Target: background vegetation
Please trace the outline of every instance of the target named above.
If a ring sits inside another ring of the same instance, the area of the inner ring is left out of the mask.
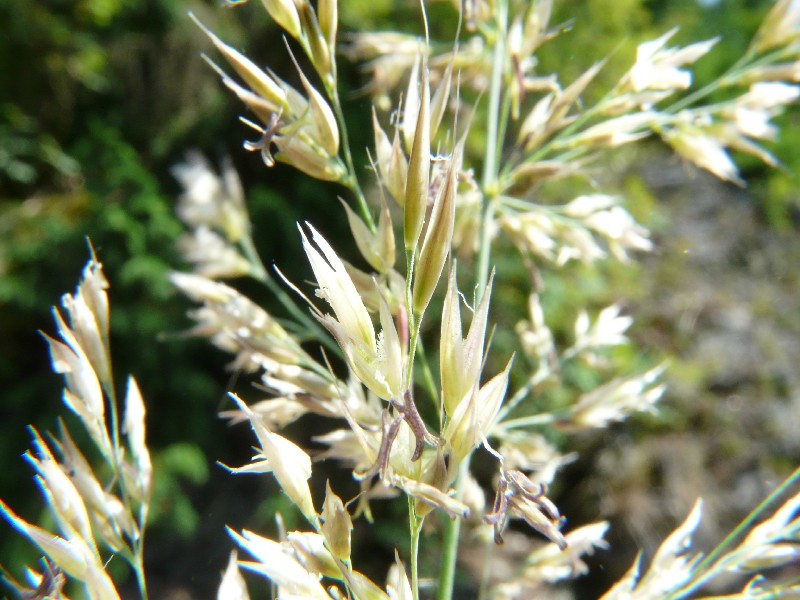
[[[50,307],[75,284],[91,238],[111,282],[113,363],[120,373],[135,373],[148,402],[148,435],[155,458],[156,493],[148,556],[154,597],[211,597],[230,547],[223,525],[269,531],[282,500],[266,482],[229,476],[213,463],[240,464],[249,458],[248,442],[216,418],[229,388],[254,397],[250,384],[223,370],[226,357],[203,342],[184,339],[186,301],[172,292],[165,273],[181,266],[173,243],[183,230],[172,209],[179,189],[169,169],[194,147],[216,160],[230,155],[243,178],[261,257],[289,271],[304,262],[293,224],[299,217],[337,211],[334,190],[280,167],[267,171],[258,157],[239,150],[244,128],[237,120],[239,108],[199,57],[209,43],[186,16],[191,9],[226,40],[276,64],[285,57],[275,28],[257,2],[230,12],[211,2],[162,0],[93,0],[33,2],[6,0],[0,8],[0,180],[0,496],[31,521],[42,507],[22,456],[30,444],[25,424],[52,431],[60,410],[60,379],[51,373],[45,345],[36,330],[51,330]],[[796,175],[800,168],[800,119],[796,110],[784,118],[782,137],[774,150],[786,168],[774,173],[744,161],[747,190],[720,184],[685,167],[654,143],[644,155],[620,152],[607,179],[631,201],[631,212],[656,232],[656,252],[633,269],[575,268],[574,282],[547,279],[546,314],[558,321],[550,326],[566,335],[574,316],[568,306],[604,306],[620,298],[637,320],[632,336],[644,352],[623,357],[633,365],[670,358],[669,391],[658,416],[638,419],[598,437],[581,438],[581,458],[561,477],[556,502],[575,525],[599,518],[611,518],[615,564],[609,564],[610,552],[597,555],[611,581],[627,567],[637,548],[652,549],[701,494],[710,501],[705,535],[717,539],[800,459],[800,376],[795,368],[800,357],[800,247],[796,234],[800,205]],[[610,54],[609,82],[629,63],[638,43],[681,24],[677,44],[722,35],[718,49],[698,64],[697,77],[710,76],[741,53],[768,6],[767,1],[677,2],[585,0],[559,3],[554,21],[569,31],[540,54],[543,70],[559,70],[567,81],[597,59]],[[340,7],[343,28],[418,29],[415,4],[388,0],[347,0]],[[12,570],[32,556],[4,522],[0,526],[0,563]],[[390,555],[397,532],[383,530],[360,549]],[[502,318],[504,304],[524,305],[525,297],[512,289],[496,290],[495,318]],[[361,119],[370,102],[354,93],[346,95],[349,110]],[[274,310],[267,293],[245,281],[236,285]],[[353,148],[365,148],[370,132],[356,130]],[[600,578],[583,584],[592,596],[606,585]],[[355,67],[347,75],[355,91],[364,83]],[[569,374],[579,388],[585,372]]]

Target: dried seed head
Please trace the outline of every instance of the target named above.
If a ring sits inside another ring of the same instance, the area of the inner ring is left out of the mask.
[[[448,416],[453,416],[462,401],[469,402],[469,398],[479,382],[483,358],[484,342],[493,277],[493,272],[480,304],[475,311],[466,340],[462,336],[462,327],[460,313],[460,296],[456,282],[456,267],[454,264],[450,273],[448,288],[443,307],[440,349],[440,365],[442,396],[445,411]]]
[[[392,268],[395,261],[395,248],[394,235],[391,223],[391,217],[385,201],[383,200],[378,227],[374,233],[366,225],[344,201],[342,201],[354,239],[359,250],[366,261],[379,273],[388,273]]]
[[[132,463],[134,471],[133,477],[135,485],[131,491],[140,502],[147,502],[150,494],[152,474],[152,466],[149,453],[145,440],[145,406],[138,386],[135,379],[129,376],[125,404],[125,413],[121,431],[126,435],[131,453]]]
[[[276,81],[243,55],[222,41],[199,21],[191,12],[190,16],[211,40],[228,62],[253,91],[271,104],[279,107],[284,106],[286,99],[286,94]],[[290,3],[292,0],[282,0]]]
[[[669,48],[665,47],[670,38],[677,32],[677,27],[654,40],[640,44],[637,50],[637,58],[635,64],[622,80],[620,86],[620,91],[628,91],[641,92],[647,90],[666,90],[670,91],[688,88],[691,84],[692,78],[690,71],[678,68],[686,65],[690,65],[704,55],[715,45],[719,38],[712,39],[690,45],[683,48]]]
[[[441,123],[450,97],[450,93],[454,63],[456,55],[455,52],[441,76],[441,79],[431,101],[431,137],[435,136]]]
[[[331,59],[331,50],[327,39],[323,33],[314,10],[308,0],[295,0],[298,5],[298,9],[304,35],[304,39],[307,43],[306,51],[318,74],[325,80],[328,85],[333,84],[334,80]]]
[[[332,157],[338,156],[340,141],[338,127],[333,111],[324,96],[312,86],[305,75],[298,69],[303,85],[309,96],[312,117],[314,122],[316,131],[315,139],[326,152]]]
[[[33,452],[26,452],[25,457],[37,474],[36,481],[48,502],[61,530],[67,533],[71,531],[85,542],[96,556],[97,551],[88,512],[83,499],[73,483],[61,468],[47,445],[36,430],[31,429],[34,436],[33,447]]]
[[[225,278],[238,277],[249,274],[252,268],[250,262],[240,253],[238,249],[219,234],[206,226],[200,226],[185,234],[179,238],[177,245],[179,251],[185,261],[193,265],[195,273],[211,278]]]
[[[296,558],[292,547],[260,536],[248,530],[243,530],[241,535],[229,529],[230,534],[239,546],[247,551],[254,557],[255,561],[240,561],[242,567],[268,578],[278,587],[278,596],[285,597],[304,598],[310,600],[331,600],[321,583],[317,574],[309,572]]]
[[[321,531],[332,553],[341,561],[350,562],[351,538],[353,527],[351,518],[340,497],[333,492],[328,481],[326,488],[326,495],[321,515],[322,521]]]
[[[738,169],[723,145],[718,138],[698,128],[687,126],[667,130],[662,133],[662,138],[679,154],[699,167],[707,170],[721,179],[731,181],[739,185],[745,185],[739,174]]]
[[[779,0],[772,8],[765,18],[751,43],[751,47],[753,51],[761,53],[776,47],[790,44],[800,38],[800,5],[794,0]]]
[[[64,375],[67,387],[64,391],[64,401],[68,408],[80,418],[98,449],[109,459],[114,455],[105,422],[105,404],[101,385],[90,359],[73,332],[64,321],[58,311],[54,309],[53,313],[60,336],[66,344],[42,334],[48,343],[54,372]]]
[[[502,468],[492,512],[483,517],[486,523],[493,525],[496,544],[503,544],[502,534],[510,516],[517,516],[523,518],[527,524],[555,543],[563,551],[568,546],[568,542],[560,531],[564,521],[555,505],[546,496],[546,486],[534,484],[522,471]]]
[[[664,369],[662,365],[634,377],[614,379],[582,395],[571,409],[570,420],[572,425],[579,428],[588,428],[605,427],[610,423],[626,419],[630,414],[641,411],[653,411],[653,407],[663,394],[666,386],[656,383]]]
[[[429,303],[441,275],[445,260],[451,249],[455,219],[455,210],[457,190],[457,176],[461,160],[462,143],[459,143],[451,158],[445,181],[437,196],[415,271],[413,286],[413,304],[414,312],[421,315]],[[406,214],[408,214],[408,204],[406,204]]]
[[[187,154],[185,161],[172,167],[171,172],[180,183],[183,189],[176,210],[178,217],[191,228],[206,226],[220,230],[230,242],[237,243],[250,232],[250,226],[243,189],[237,173],[229,158],[223,161],[221,171],[217,174],[201,152],[193,151]]]
[[[319,0],[317,8],[319,24],[322,34],[327,42],[330,54],[333,55],[335,51],[338,22],[338,0]]]
[[[413,600],[413,593],[405,569],[397,551],[395,549],[395,562],[390,568],[387,577],[387,591],[391,600]]]
[[[307,481],[311,475],[311,459],[303,450],[287,439],[270,431],[259,416],[253,412],[237,395],[231,393],[232,398],[249,419],[251,426],[259,441],[260,449],[260,462],[263,468],[273,473],[282,489],[308,520],[314,522],[317,518]]]
[[[430,179],[430,96],[427,61],[423,61],[419,83],[420,89],[420,99],[408,168],[408,174],[405,190],[404,215],[404,240],[406,250],[410,251],[415,249],[424,223],[428,200],[428,191]]]
[[[69,540],[65,539],[37,526],[27,522],[16,514],[0,499],[0,514],[18,531],[27,537],[45,553],[53,563],[70,576],[80,580],[86,576],[88,569],[86,561],[87,553],[82,552]]]
[[[464,518],[469,515],[469,507],[461,501],[433,486],[422,482],[413,480],[402,476],[395,476],[393,479],[393,484],[399,487],[409,495],[422,502],[430,505],[435,508],[440,508],[446,512],[452,520],[458,517]]]
[[[513,361],[512,357],[504,370],[486,383],[479,390],[474,389],[472,394],[462,400],[455,409],[445,431],[444,436],[452,450],[456,460],[460,461],[470,453],[490,432],[495,423],[501,404],[505,398],[510,370]]]
[[[262,3],[270,16],[274,19],[276,23],[295,39],[300,39],[302,32],[300,21],[297,8],[293,0],[262,0]]]
[[[317,533],[294,531],[287,535],[284,544],[292,549],[296,558],[309,572],[314,573],[321,577],[324,576],[336,578],[342,575],[336,562],[325,544],[326,538]]]
[[[317,295],[325,299],[333,309],[335,317],[313,308],[314,315],[333,335],[342,349],[348,364],[360,381],[381,398],[388,400],[398,397],[402,390],[402,351],[396,329],[386,301],[381,299],[380,311],[381,333],[376,337],[374,327],[363,301],[350,277],[344,264],[333,249],[315,229],[309,225],[316,247],[309,242],[302,230],[303,245],[319,285]]]
[[[750,68],[745,71],[740,81],[743,83],[764,82],[774,81],[783,82],[787,81],[796,82],[800,81],[800,61],[795,61],[790,63],[783,63]]]
[[[405,202],[405,194],[408,166],[407,160],[401,148],[399,133],[395,130],[394,141],[390,142],[389,138],[378,122],[377,116],[373,110],[373,125],[375,133],[375,143],[378,172],[382,182],[393,199],[402,207]]]
[[[385,179],[385,184],[390,193],[395,200],[401,207],[405,207],[405,197],[409,166],[408,161],[401,147],[400,134],[396,129],[391,148],[391,153],[389,159],[388,173]]]
[[[298,135],[288,135],[281,137],[275,137],[274,142],[279,151],[275,158],[280,162],[291,165],[311,177],[324,181],[340,181],[346,174],[346,169],[338,159],[331,156],[321,148],[313,146]]]

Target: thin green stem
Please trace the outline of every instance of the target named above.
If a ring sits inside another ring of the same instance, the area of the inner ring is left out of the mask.
[[[412,578],[411,583],[413,598],[415,600],[419,600],[419,576],[418,565],[419,543],[420,535],[424,518],[419,518],[416,513],[414,505],[415,501],[413,497],[407,495],[409,515],[409,522],[411,541],[411,546],[410,550],[411,556],[411,574]]]
[[[413,292],[412,283],[414,272],[415,250],[406,250],[407,273],[406,278],[406,306],[408,314],[409,340],[409,344],[406,371],[406,387],[411,390],[413,386],[413,367],[418,340],[419,332],[419,323],[421,320],[421,314],[418,318],[413,309]]]
[[[500,0],[497,7],[497,26],[495,33],[490,84],[487,123],[487,142],[481,182],[483,197],[482,224],[477,269],[478,298],[482,297],[488,281],[491,246],[491,235],[493,228],[494,197],[498,194],[497,181],[500,155],[502,147],[502,138],[506,132],[501,127],[501,109],[506,58],[507,17],[508,9],[507,0]]]
[[[421,364],[424,382],[431,399],[438,405],[439,397],[438,388],[433,375],[424,346],[421,340],[417,343],[417,349],[419,353]]]
[[[529,379],[524,386],[520,387],[517,391],[508,401],[504,403],[498,415],[498,421],[502,421],[506,415],[510,413],[521,401],[525,399],[534,387],[549,376],[550,372],[548,369],[540,374],[540,371],[535,372]]]
[[[503,93],[503,81],[505,72],[508,11],[508,0],[498,0],[489,95],[487,122],[487,142],[481,182],[483,197],[482,220],[476,272],[477,298],[479,302],[485,292],[489,277],[491,253],[491,239],[494,223],[495,199],[499,193],[497,186],[502,141],[505,135],[505,119],[501,128],[501,113]],[[445,524],[443,554],[439,577],[440,584],[438,594],[438,600],[451,600],[453,593],[461,524],[461,519],[452,519]],[[464,483],[469,467],[469,455],[460,466],[455,485],[457,498],[462,498]]]
[[[540,414],[516,418],[501,422],[499,427],[505,431],[512,429],[549,424],[559,420],[560,414],[547,412]]]
[[[141,599],[144,600],[148,600],[148,595],[144,571],[143,556],[141,545],[137,541],[137,546],[139,546],[135,551],[135,561],[134,570],[136,574],[137,584],[140,591]],[[143,536],[143,531],[139,534]]]
[[[667,107],[664,112],[673,114],[685,108],[710,95],[723,87],[734,85],[740,81],[740,77],[748,70],[773,63],[777,60],[781,60],[786,54],[786,48],[781,48],[763,55],[759,58],[755,58],[755,54],[751,48],[718,78]]]
[[[332,103],[335,116],[340,133],[342,149],[348,174],[346,180],[340,182],[355,194],[359,212],[372,233],[376,232],[376,226],[359,181],[355,168],[350,147],[348,130],[338,90],[338,70],[334,48],[330,48],[330,73],[319,73],[327,94]],[[313,58],[308,42],[304,40],[304,48],[308,57]]]
[[[489,589],[489,584],[492,568],[492,559],[496,545],[493,539],[487,537],[484,541],[483,566],[481,574],[481,578],[478,595],[478,600],[486,600]]]
[[[787,479],[766,498],[732,531],[726,537],[694,570],[694,574],[702,574],[699,578],[695,579],[682,589],[670,595],[667,600],[680,600],[687,597],[699,589],[717,575],[720,558],[726,553],[736,540],[755,524],[764,514],[786,491],[800,482],[800,467],[798,467]]]
[[[446,522],[444,533],[438,592],[436,600],[451,600],[453,596],[461,523],[461,519],[457,518]],[[460,499],[463,495],[464,483],[467,478],[471,457],[470,453],[459,466],[459,472],[456,482],[456,497]]]
[[[263,281],[268,278],[268,274],[264,265],[256,249],[249,231],[239,240],[239,245],[245,256],[250,266],[250,273],[252,277],[260,281]]]
[[[720,77],[669,106],[664,112],[671,113],[676,113],[715,92],[726,83],[731,76],[747,66],[752,59],[752,55],[749,51],[743,56]]]
[[[348,173],[347,179],[343,183],[347,187],[355,194],[359,212],[372,233],[376,232],[376,225],[372,214],[367,203],[365,195],[361,187],[355,168],[350,147],[349,136],[338,92],[335,85],[329,91],[341,137],[341,144]]]
[[[496,197],[485,197],[482,213],[476,276],[477,289],[476,298],[479,302],[482,297],[487,285],[490,268],[491,252],[491,241],[494,225],[493,221],[496,208],[495,203]]]
[[[607,102],[616,95],[613,88],[605,94],[595,105],[579,113],[573,121],[553,135],[547,142],[543,144],[534,152],[526,157],[523,163],[534,163],[544,158],[553,150],[564,144],[564,141],[590,121],[593,117],[604,109]],[[502,171],[502,179],[506,180],[511,169],[517,165],[508,163]],[[559,160],[566,162],[569,158],[562,156],[558,156]],[[505,183],[498,187],[505,188]]]

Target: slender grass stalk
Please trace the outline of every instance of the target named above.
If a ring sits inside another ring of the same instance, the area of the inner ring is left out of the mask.
[[[489,584],[491,573],[491,563],[495,548],[495,543],[491,538],[487,538],[484,542],[483,565],[478,595],[478,600],[485,600],[489,591]]]
[[[372,233],[376,232],[376,223],[367,203],[365,195],[360,185],[359,179],[355,169],[350,146],[348,130],[338,90],[338,70],[335,56],[331,55],[331,79],[322,78],[327,94],[332,102],[334,113],[341,136],[341,143],[348,175],[345,185],[355,194],[360,214]]]
[[[669,106],[664,112],[671,113],[676,113],[681,110],[712,94],[725,85],[740,71],[746,67],[755,66],[756,62],[767,64],[772,60],[764,60],[752,62],[753,56],[752,52],[749,51],[743,56],[720,77],[714,80],[708,84]]]
[[[477,291],[477,300],[481,299],[486,289],[490,269],[491,243],[495,205],[495,198],[498,193],[496,187],[500,154],[502,150],[502,140],[506,132],[500,127],[502,96],[502,87],[506,55],[507,22],[508,6],[507,0],[499,0],[497,7],[497,28],[494,42],[487,122],[487,143],[482,175],[483,209],[476,277]],[[443,555],[439,578],[440,582],[438,600],[448,600],[452,598],[460,534],[461,519],[453,519],[445,525]],[[461,463],[455,485],[457,498],[462,498],[465,476],[469,470],[469,456]]]
[[[428,393],[433,401],[438,405],[439,397],[438,387],[433,375],[428,359],[423,342],[420,339],[417,344],[417,350],[419,354],[420,364],[423,376],[423,381]]]
[[[493,219],[494,199],[499,192],[497,185],[499,158],[502,148],[502,139],[505,133],[500,127],[502,87],[506,57],[507,21],[508,5],[507,0],[499,0],[497,7],[497,28],[494,42],[487,122],[487,142],[481,182],[483,197],[483,205],[480,244],[478,254],[477,272],[478,300],[482,297],[487,284],[490,267],[491,245],[491,235],[493,227]]]
[[[719,574],[720,568],[725,566],[720,559],[731,547],[737,539],[744,535],[778,500],[786,491],[800,482],[800,467],[797,467],[788,478],[754,509],[748,515],[736,528],[731,531],[719,545],[700,562],[694,570],[694,575],[701,574],[683,588],[669,595],[666,600],[682,600],[703,587],[708,582]]]
[[[413,290],[412,286],[413,280],[415,255],[416,253],[414,249],[406,251],[406,255],[407,269],[405,294],[406,298],[406,305],[408,312],[409,340],[409,344],[406,369],[406,385],[409,390],[413,387],[413,367],[419,334],[419,326],[421,319],[421,314],[419,319],[414,313],[412,296]]]
[[[408,501],[410,536],[411,569],[412,578],[411,583],[412,591],[414,600],[419,600],[419,563],[418,559],[419,551],[419,541],[424,518],[419,518],[416,513],[414,506],[415,501],[413,497],[408,495]]]
[[[458,518],[446,521],[443,540],[442,559],[440,571],[437,600],[451,600],[453,596],[456,566],[461,526],[461,519]],[[471,455],[468,455],[459,466],[459,473],[455,485],[457,499],[463,497],[464,482],[469,471]]]
[[[135,544],[139,547],[135,553],[135,561],[134,570],[136,574],[137,583],[142,600],[148,600],[149,597],[146,585],[144,570],[142,546],[139,541],[143,541],[143,531],[141,531],[139,540]]]
[[[348,171],[348,176],[344,183],[355,195],[359,212],[364,221],[373,233],[376,231],[376,225],[371,211],[369,207],[359,181],[354,164],[350,147],[349,136],[339,95],[335,84],[329,92],[333,105],[334,112],[340,132],[342,140],[341,146],[343,149],[345,164]]]

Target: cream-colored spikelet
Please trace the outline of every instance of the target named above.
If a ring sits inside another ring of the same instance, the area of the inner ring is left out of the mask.
[[[423,226],[428,202],[428,191],[430,180],[430,153],[431,149],[430,132],[430,89],[427,60],[424,60],[418,80],[412,75],[412,88],[419,82],[419,107],[417,111],[412,143],[409,160],[404,199],[404,239],[406,251],[411,251],[415,249]],[[407,112],[412,114],[408,107],[412,99],[406,98]]]
[[[287,439],[269,430],[259,416],[234,394],[230,394],[232,398],[249,419],[251,426],[259,441],[259,454],[251,464],[239,469],[231,469],[235,472],[257,472],[261,473],[272,472],[284,492],[310,522],[315,522],[317,517],[307,480],[311,477],[311,461],[309,456],[299,447]]]
[[[361,254],[373,269],[382,274],[388,274],[394,266],[396,256],[394,232],[388,206],[384,200],[381,205],[378,225],[375,231],[371,231],[361,218],[352,210],[346,202],[342,201],[342,205],[346,213],[352,235]]]
[[[440,369],[442,400],[445,412],[448,416],[453,416],[461,402],[467,402],[479,382],[484,354],[484,344],[493,277],[490,278],[480,303],[474,312],[466,339],[462,337],[462,327],[460,310],[461,298],[456,281],[456,266],[452,265],[442,315],[440,350]]]
[[[379,397],[388,400],[400,397],[403,391],[402,354],[399,337],[386,302],[382,302],[380,308],[381,333],[376,336],[374,327],[365,305],[348,273],[344,264],[329,244],[312,226],[308,225],[312,235],[313,244],[299,227],[304,247],[318,284],[317,296],[325,300],[333,308],[334,315],[323,313],[312,305],[312,313],[332,334],[341,348],[350,367],[358,379]]]
[[[441,276],[445,261],[451,250],[454,229],[458,178],[458,174],[464,142],[458,144],[452,156],[445,176],[445,180],[437,195],[415,269],[412,296],[414,314],[422,315],[430,301]]]

